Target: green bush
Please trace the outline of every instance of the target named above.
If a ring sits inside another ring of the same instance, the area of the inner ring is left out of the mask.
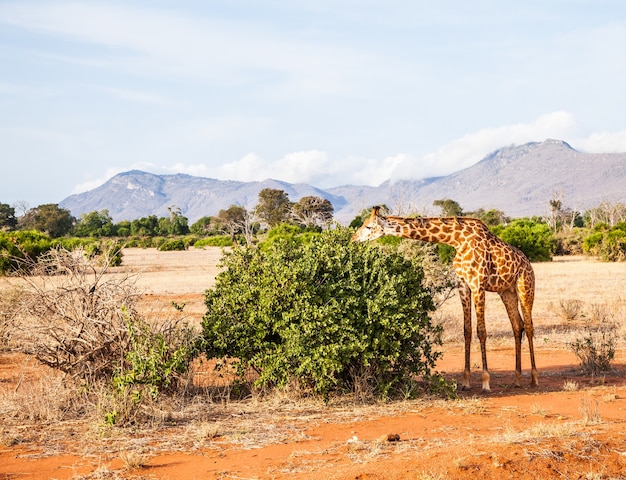
[[[320,233],[305,244],[284,239],[271,242],[263,249],[236,248],[225,257],[214,287],[206,292],[205,301],[207,312],[203,319],[203,349],[209,358],[229,357],[236,359],[240,379],[251,369],[259,374],[255,386],[278,387],[295,382],[318,393],[328,394],[333,391],[370,389],[371,393],[386,397],[406,386],[415,374],[428,376],[439,354],[434,347],[441,344],[439,328],[432,323],[428,313],[434,309],[431,295],[422,285],[424,275],[420,265],[389,249],[349,241],[352,231],[347,228]]]
[[[212,236],[208,237],[198,240],[194,243],[194,248],[199,248],[207,246],[218,247],[229,247],[233,245],[231,237],[226,235],[221,235],[219,236]]]
[[[518,248],[532,261],[550,261],[556,249],[557,244],[555,235],[547,224],[527,219],[518,219],[505,226],[498,225],[491,230],[508,244]]]
[[[620,222],[610,229],[606,224],[602,224],[595,227],[593,232],[584,239],[583,246],[583,250],[586,254],[599,256],[602,261],[622,261],[626,260],[626,223]]]
[[[306,229],[296,225],[282,223],[268,231],[267,237],[260,245],[260,249],[267,249],[272,248],[272,245],[277,242],[281,243],[285,241],[298,244],[304,244],[309,242],[319,234],[319,230],[315,230]]]
[[[17,269],[22,268],[36,260],[39,256],[52,248],[53,244],[53,240],[47,235],[35,230],[24,230],[22,231],[0,232],[0,274],[6,274]]]
[[[128,388],[135,389],[134,398],[139,403],[142,399],[141,395],[146,391],[154,401],[161,391],[177,388],[178,379],[189,370],[189,366],[194,356],[194,350],[196,331],[187,324],[175,321],[170,321],[159,327],[149,323],[141,318],[128,316],[127,323],[129,346],[124,359],[117,367],[112,377],[112,383],[118,393],[123,393]],[[141,384],[146,390],[138,388]]]
[[[180,237],[175,239],[170,239],[163,242],[158,246],[158,251],[180,251],[188,249],[185,243]]]

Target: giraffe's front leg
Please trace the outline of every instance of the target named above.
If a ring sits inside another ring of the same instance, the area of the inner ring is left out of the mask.
[[[460,281],[458,288],[463,310],[464,322],[465,357],[465,365],[461,390],[468,390],[470,387],[470,379],[471,373],[470,358],[472,334],[471,315],[471,308],[472,298],[470,289],[465,281]]]
[[[476,311],[477,325],[477,334],[480,342],[482,359],[482,392],[490,392],[490,375],[488,370],[486,346],[486,341],[487,335],[485,321],[485,291],[481,289],[476,292],[473,292],[473,297]]]

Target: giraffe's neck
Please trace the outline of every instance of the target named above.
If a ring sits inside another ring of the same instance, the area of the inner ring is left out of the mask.
[[[462,219],[453,217],[447,218],[429,218],[425,217],[415,218],[408,218],[388,216],[386,217],[382,226],[385,235],[390,235],[435,243],[442,243],[450,245],[454,247],[459,247],[464,241],[466,234],[471,228],[471,224],[470,219]]]

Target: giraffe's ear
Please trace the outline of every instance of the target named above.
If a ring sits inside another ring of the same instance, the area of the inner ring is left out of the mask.
[[[372,209],[372,216],[374,217],[379,215],[380,209],[382,207],[378,206],[374,206]]]

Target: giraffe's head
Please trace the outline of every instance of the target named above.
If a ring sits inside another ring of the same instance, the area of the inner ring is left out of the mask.
[[[374,240],[384,235],[383,224],[384,226],[385,218],[379,215],[380,209],[379,205],[372,208],[372,212],[370,216],[357,231],[356,231],[351,240],[359,242]]]

